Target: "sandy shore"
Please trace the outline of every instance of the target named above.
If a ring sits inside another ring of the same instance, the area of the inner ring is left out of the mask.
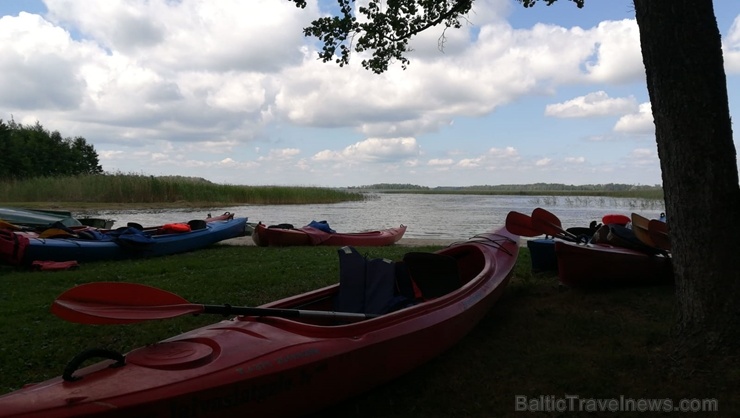
[[[403,238],[395,245],[404,246],[446,246],[456,241],[452,240],[436,239],[412,238]],[[251,236],[245,236],[226,240],[219,242],[224,244],[238,246],[255,246]]]

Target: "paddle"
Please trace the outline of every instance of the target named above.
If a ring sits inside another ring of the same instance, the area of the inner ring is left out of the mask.
[[[532,223],[532,218],[525,214],[514,211],[510,211],[507,215],[505,223],[506,229],[512,233],[521,236],[532,237],[542,235],[542,232],[533,228]]]
[[[259,316],[270,316],[288,318],[326,318],[347,321],[356,321],[376,317],[377,315],[358,313],[290,309],[247,307],[236,307],[229,305],[207,305],[191,303],[177,295],[154,287],[134,283],[114,282],[96,282],[77,286],[62,293],[52,304],[51,312],[62,319],[72,322],[87,324],[120,324],[133,323],[151,320],[172,318],[189,314],[209,314]]]
[[[534,208],[531,218],[533,227],[540,230],[545,234],[555,236],[575,242],[580,242],[578,237],[562,228],[562,224],[558,217],[552,213],[542,208]]]
[[[648,226],[648,233],[651,238],[654,242],[656,247],[666,251],[670,251],[672,247],[668,230],[668,227],[667,223],[659,220],[650,220]]]
[[[16,231],[31,230],[30,228],[26,228],[22,226],[16,225],[6,221],[0,219],[0,228]]]
[[[639,241],[651,247],[656,247],[656,245],[649,233],[648,226],[650,220],[636,213],[631,213],[632,230]]]

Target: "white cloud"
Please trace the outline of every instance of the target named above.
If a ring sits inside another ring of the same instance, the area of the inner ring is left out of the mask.
[[[635,97],[621,98],[610,98],[606,92],[602,91],[598,91],[566,101],[562,103],[547,105],[545,111],[546,116],[566,118],[575,118],[616,115],[638,111],[638,105]]]
[[[458,162],[457,166],[463,168],[476,168],[480,167],[483,162],[484,164],[485,158],[483,157],[479,157],[477,158],[473,158],[463,159]]]
[[[520,157],[518,151],[513,147],[510,146],[505,148],[492,148],[488,150],[488,155],[494,158],[501,159],[514,160],[518,160]]]
[[[615,132],[639,134],[650,134],[654,133],[654,126],[651,106],[650,103],[644,103],[639,105],[639,111],[636,113],[629,114],[622,117],[618,120],[613,129]]]
[[[454,164],[454,160],[450,159],[430,159],[427,164],[430,166],[449,166],[453,164]]]
[[[723,44],[723,56],[725,63],[725,68],[728,73],[740,73],[740,16],[737,16],[734,20],[728,34],[722,38]]]
[[[40,111],[57,111],[78,108],[84,101],[85,82],[78,72],[79,62],[87,61],[91,48],[89,44],[75,44],[64,30],[54,26],[37,15],[21,13],[16,17],[7,16],[0,18],[0,81],[0,106],[5,109]]]
[[[613,83],[625,83],[645,78],[644,66],[641,53],[639,31],[635,19],[626,19],[619,21],[608,21],[600,23],[595,30],[597,42],[595,46],[594,57],[585,64],[589,79],[596,82]]]
[[[286,149],[273,149],[269,151],[268,156],[258,158],[259,161],[282,161],[289,160],[300,154],[300,150],[295,148],[288,148]]]
[[[419,147],[414,138],[389,138],[385,139],[377,138],[370,138],[349,146],[340,151],[324,150],[314,155],[313,159],[317,161],[336,161],[359,162],[391,162],[414,157],[419,154]]]
[[[264,72],[277,70],[286,64],[298,62],[300,58],[294,53],[304,42],[301,30],[285,30],[306,26],[317,13],[315,2],[310,4],[307,10],[299,10],[293,3],[268,0],[253,0],[246,2],[235,0],[220,0],[216,2],[205,0],[168,1],[164,0],[112,0],[101,2],[90,2],[74,0],[45,0],[50,19],[58,24],[75,26],[85,38],[93,39],[107,50],[117,51],[158,70],[203,71],[213,72],[246,71]]]

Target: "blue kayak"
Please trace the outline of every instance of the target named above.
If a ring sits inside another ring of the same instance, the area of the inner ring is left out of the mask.
[[[130,227],[124,227],[109,231],[90,229],[86,233],[78,232],[74,236],[66,235],[44,238],[38,234],[23,232],[14,232],[18,248],[22,253],[20,264],[29,265],[34,261],[52,261],[59,262],[70,261],[85,262],[105,260],[116,260],[171,255],[200,249],[221,241],[246,235],[247,217],[223,220],[199,221],[198,227],[188,231],[171,233],[162,227],[142,230]]]

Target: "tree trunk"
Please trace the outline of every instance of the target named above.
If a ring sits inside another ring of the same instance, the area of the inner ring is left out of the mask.
[[[740,281],[740,268],[735,262],[740,256],[740,219],[734,219],[740,212],[740,191],[735,147],[733,141],[720,36],[711,0],[634,0],[649,93],[655,125],[657,148],[660,159],[667,214],[673,250],[673,264],[676,281],[677,318],[675,332],[677,347],[681,355],[735,354],[740,344]]]

